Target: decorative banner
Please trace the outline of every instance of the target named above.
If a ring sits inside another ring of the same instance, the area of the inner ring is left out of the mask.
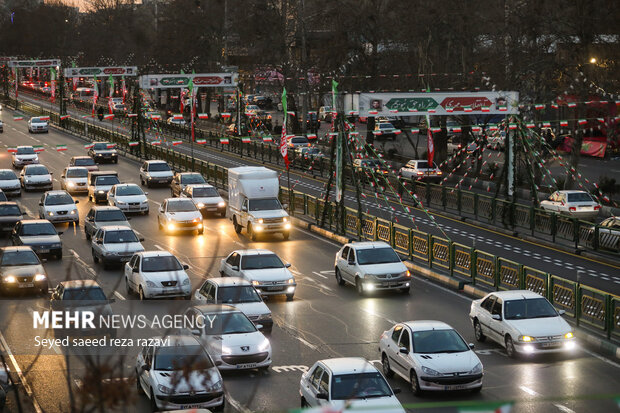
[[[221,113],[220,116],[220,117],[225,118],[229,118],[231,117],[231,113],[227,112],[223,112],[225,113]]]
[[[135,113],[131,113],[127,114],[127,116],[128,118],[132,118],[137,117],[137,114]]]
[[[168,88],[184,88],[188,87],[191,78],[195,87],[236,87],[238,80],[238,73],[206,73],[204,74],[157,74],[140,76],[139,84],[142,89],[157,88],[157,89]]]
[[[131,141],[127,143],[129,144],[128,145],[131,147],[137,146],[139,145],[139,141]]]
[[[65,120],[71,117],[69,116],[71,115],[62,115],[61,117],[60,115],[60,120]]]
[[[67,149],[67,145],[63,144],[57,144],[56,146],[56,150],[59,151],[66,151]]]
[[[107,149],[114,149],[116,146],[116,144],[114,143],[108,143],[106,146]]]
[[[594,157],[604,158],[607,145],[607,143],[604,139],[600,140],[595,140],[595,138],[585,138],[582,142],[581,151],[579,152],[583,155],[586,155]],[[563,143],[557,148],[561,151],[570,153],[572,151],[573,143],[573,138],[567,136],[565,137]]]
[[[114,119],[114,114],[105,114],[103,118],[106,120],[110,120]]]
[[[268,143],[269,143],[273,142],[273,140],[271,136],[264,136],[263,138],[263,142]]]
[[[251,138],[249,136],[245,136],[241,138],[242,143],[249,143],[251,142]]]
[[[198,116],[199,119],[207,119],[209,118],[208,113],[199,113]]]
[[[123,66],[121,67],[73,67],[64,69],[64,76],[67,78],[85,77],[104,76],[136,76],[138,72],[137,66]]]
[[[34,151],[36,152],[40,152],[44,151],[44,147],[41,145],[35,145],[37,146],[33,146]]]
[[[17,153],[17,147],[10,147],[6,150],[10,153]]]
[[[160,141],[162,140],[156,140],[158,141],[153,141],[150,143],[154,146],[160,146],[162,142]]]
[[[172,140],[172,145],[175,146],[182,144],[184,142],[181,140],[174,140],[173,142]]]
[[[88,143],[90,144],[85,144],[84,147],[86,149],[90,149],[94,147],[94,143]]]
[[[43,121],[48,121],[50,120],[50,116],[40,116],[39,119]]]
[[[207,143],[206,139],[197,139],[196,142],[196,144],[198,144],[202,145]]]
[[[161,120],[161,115],[157,114],[151,114],[150,117],[153,120]]]
[[[514,91],[498,92],[486,91],[488,92],[438,92],[416,93],[359,93],[359,116],[410,116],[412,112],[422,115],[430,114],[443,115],[450,113],[464,112],[474,114],[498,114],[503,113],[518,114],[518,103],[519,93]]]
[[[41,67],[59,67],[61,64],[61,60],[57,59],[48,59],[44,60],[12,60],[8,62],[8,67],[18,68]]]
[[[220,138],[220,143],[223,144],[229,144],[229,138],[225,137],[221,137],[223,138]]]
[[[22,116],[14,116],[13,119],[15,121],[19,121],[24,120],[24,117]]]

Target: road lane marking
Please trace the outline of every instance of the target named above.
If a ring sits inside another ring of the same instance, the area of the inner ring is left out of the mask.
[[[314,274],[325,279],[328,279],[328,277],[318,272],[314,271],[313,270],[313,274]]]
[[[97,279],[97,272],[84,261],[80,258],[79,254],[73,249],[69,249],[75,260],[81,265],[86,268],[87,271],[92,275],[93,279]]]
[[[2,345],[10,360],[13,365],[13,369],[17,374],[26,392],[31,399],[36,413],[42,413],[43,411],[41,407],[35,397],[31,387],[21,369],[18,364],[16,359],[13,355],[11,350],[1,332],[0,333],[0,342]]]
[[[154,247],[162,251],[165,251],[165,249],[159,245],[155,244]]]
[[[525,386],[519,386],[520,389],[525,392],[532,396],[537,396],[540,394],[535,391]]]
[[[126,298],[121,294],[117,291],[114,291],[114,295],[121,300],[126,300]]]
[[[565,413],[575,413],[575,411],[563,405],[561,405],[556,403],[552,404],[562,412]]]

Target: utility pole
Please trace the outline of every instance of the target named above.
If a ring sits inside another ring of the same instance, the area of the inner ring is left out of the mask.
[[[133,112],[137,115],[135,120],[132,123],[132,141],[140,142],[140,153],[142,158],[146,159],[146,139],[144,131],[141,99],[141,95],[140,90],[139,83],[137,80],[134,84]]]
[[[300,68],[301,75],[300,77],[302,84],[302,113],[301,120],[302,124],[301,127],[302,133],[307,133],[307,116],[309,99],[308,92],[308,83],[306,65],[306,39],[305,16],[305,0],[300,0],[297,22],[301,22],[301,45]]]
[[[65,83],[64,72],[61,65],[58,68],[59,102],[59,116],[61,117],[66,114],[66,101],[64,89],[65,89]],[[64,127],[64,120],[60,119],[58,124],[62,127]]]

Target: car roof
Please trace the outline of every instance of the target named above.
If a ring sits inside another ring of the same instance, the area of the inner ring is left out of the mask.
[[[103,205],[100,206],[92,206],[91,209],[97,212],[100,211],[104,211],[119,210],[121,209],[115,206]]]
[[[200,173],[196,172],[177,172],[178,175],[189,175],[194,174],[201,175]]]
[[[20,221],[22,224],[23,225],[39,223],[47,223],[51,224],[52,223],[48,220],[44,219],[24,219]]]
[[[171,252],[167,251],[155,250],[151,250],[153,251],[145,251],[135,253],[143,257],[157,257],[174,256]]]
[[[194,202],[190,200],[192,199],[180,197],[178,198],[167,198],[163,201],[168,201],[168,203],[177,202]]]
[[[43,164],[28,164],[30,165],[25,165],[24,169],[31,169],[35,167],[46,167],[44,168],[49,169]]]
[[[200,344],[196,337],[189,335],[166,335],[165,337],[163,336],[153,337],[153,342],[159,344],[155,347],[159,348],[166,347],[174,347],[190,345],[200,345]]]
[[[6,252],[9,251],[32,251],[34,252],[30,246],[8,246],[0,248],[1,249]]]
[[[23,148],[33,148],[33,146],[29,145],[21,145],[16,147],[18,148],[16,149]]]
[[[391,247],[390,245],[382,241],[367,241],[365,242],[355,242],[348,244],[347,245],[355,249],[366,249]]]
[[[121,184],[116,184],[112,186],[119,188],[117,187],[122,187],[135,186],[139,187],[139,185],[134,183],[119,183]]]
[[[144,161],[149,164],[162,163],[167,164],[167,162],[163,160],[146,160],[148,161]]]
[[[204,304],[202,305],[198,305],[191,307],[204,314],[207,313],[224,313],[239,312],[243,312],[235,307],[230,305],[222,304]]]
[[[259,255],[263,254],[264,255],[271,254],[275,254],[275,253],[269,250],[265,249],[246,249],[244,250],[237,250],[233,251],[241,255]]]
[[[445,322],[432,320],[417,320],[411,321],[401,323],[409,327],[411,331],[416,331],[439,330],[452,330],[453,328]]]
[[[74,170],[78,169],[80,170],[84,170],[88,171],[89,170],[85,167],[83,166],[69,166],[65,169],[70,170]]]
[[[100,229],[107,232],[113,231],[128,230],[132,230],[132,228],[127,225],[106,225],[99,228]]]
[[[360,357],[345,357],[341,358],[336,358],[320,360],[321,363],[331,371],[333,375],[351,374],[356,373],[371,372],[375,372],[378,370],[372,364],[365,359]]]
[[[15,201],[1,201],[0,204],[0,206],[5,205],[12,205],[19,206],[19,204]],[[1,188],[0,190],[0,194],[2,192]]]
[[[523,299],[544,298],[542,296],[532,291],[528,290],[511,290],[509,291],[499,291],[491,293],[503,299]]]
[[[249,286],[252,284],[245,279],[240,277],[217,277],[215,278],[209,278],[207,281],[212,283],[218,286]]]
[[[69,193],[65,190],[50,190],[45,192],[45,195],[54,195],[67,194]]]
[[[72,160],[79,159],[93,159],[89,156],[84,155],[80,155],[78,156],[74,156],[71,158]]]
[[[191,184],[186,187],[190,188],[215,188],[213,185],[206,183],[202,184]]]
[[[559,193],[564,194],[581,193],[588,193],[588,192],[581,190],[560,190]]]
[[[74,280],[64,281],[60,282],[60,286],[61,285],[66,289],[70,289],[88,287],[97,287],[101,288],[101,286],[94,280],[89,279],[86,279],[82,280]]]

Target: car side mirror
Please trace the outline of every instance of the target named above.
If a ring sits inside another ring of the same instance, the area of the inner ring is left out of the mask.
[[[139,240],[140,242],[144,242],[145,240],[145,238],[144,237],[140,237]]]
[[[285,266],[285,268],[290,268],[291,266],[291,264],[290,263],[286,263]]]
[[[96,240],[96,244],[102,245],[103,243],[104,242],[100,239],[97,239],[99,240]]]
[[[492,319],[499,321],[503,320],[502,319],[501,315],[497,314],[492,314]]]
[[[43,206],[43,202],[39,202],[39,206]]]
[[[246,207],[245,205],[241,207],[241,209],[242,211],[247,212],[248,208],[247,210],[247,205]]]
[[[184,270],[188,270],[190,268],[189,265],[185,264],[183,264],[183,268]]]
[[[319,399],[324,400],[328,400],[328,395],[327,393],[319,392],[321,393],[317,393],[316,398]]]
[[[94,221],[94,217],[88,217],[85,219],[89,222],[93,222]]]
[[[395,388],[392,390],[394,395],[399,394],[403,391],[399,388]]]
[[[138,272],[138,268],[134,267],[133,266],[132,271],[133,273],[137,273]]]
[[[473,350],[475,348],[475,344],[474,343],[470,343],[468,344],[469,348]]]
[[[63,234],[64,233],[62,230],[61,232],[57,232],[57,236],[58,234],[59,236]]]
[[[257,324],[256,327],[258,330],[261,330],[265,327],[261,324]]]
[[[163,207],[160,207],[159,210],[160,213],[163,213],[164,211]]]
[[[558,310],[558,313],[560,316],[565,314],[567,312],[564,310]]]
[[[200,330],[198,329],[192,329],[190,330],[191,334],[192,334],[196,336],[200,336]]]
[[[287,209],[289,208],[289,204],[286,203],[282,205],[283,209]]]
[[[399,351],[402,355],[403,354],[407,355],[409,352],[406,347],[401,347],[400,349],[399,347]]]
[[[148,371],[150,370],[150,366],[147,364],[141,366],[142,371]]]
[[[74,203],[77,204],[79,203],[79,200],[74,200]]]
[[[148,192],[144,192],[145,195],[148,195]]]
[[[233,266],[230,268],[234,271],[239,271],[239,266]]]

